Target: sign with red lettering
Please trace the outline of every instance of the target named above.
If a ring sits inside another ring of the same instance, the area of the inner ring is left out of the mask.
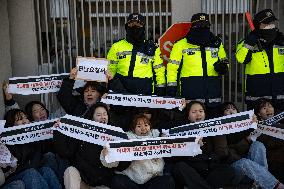
[[[202,153],[200,146],[198,143],[198,139],[194,137],[190,137],[186,136],[187,137],[162,137],[152,138],[138,139],[134,139],[119,141],[109,142],[107,145],[108,153],[106,157],[105,156],[105,161],[108,163],[119,161],[126,161],[141,160],[157,158],[179,156],[194,156]]]
[[[169,109],[178,108],[182,106],[182,99],[166,97],[151,96],[139,95],[122,94],[114,93],[107,93],[109,94],[105,98],[101,99],[102,102],[108,104],[126,106],[141,107],[158,108]]]
[[[167,31],[159,38],[159,44],[161,51],[161,55],[163,59],[166,65],[170,57],[170,53],[173,46],[175,42],[185,37],[188,32],[189,32],[191,25],[191,23],[189,22],[184,22],[180,23],[176,23],[169,27]]]
[[[243,131],[251,128],[256,129],[257,127],[257,123],[253,122],[253,114],[254,114],[253,110],[249,110],[251,111],[242,112],[235,114],[207,120],[188,124],[176,127],[170,128],[172,129],[163,130],[163,133],[168,136],[188,136],[195,135],[202,137],[215,136],[234,133]]]

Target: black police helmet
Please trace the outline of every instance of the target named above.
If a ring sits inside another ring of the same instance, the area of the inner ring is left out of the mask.
[[[274,21],[278,20],[275,16],[271,9],[265,9],[255,14],[253,21],[255,26],[256,27],[258,28],[261,23],[267,24]]]
[[[205,13],[196,13],[198,14],[194,14],[191,19],[192,27],[210,27],[209,15]]]
[[[127,24],[134,21],[140,22],[142,25],[145,25],[145,17],[142,15],[138,13],[132,13],[128,16],[127,21],[127,23],[125,24]]]

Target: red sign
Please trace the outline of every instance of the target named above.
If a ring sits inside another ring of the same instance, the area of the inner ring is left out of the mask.
[[[191,26],[191,23],[189,22],[183,22],[181,23],[176,23],[174,24],[170,27],[168,29],[159,39],[159,45],[161,50],[161,54],[165,64],[167,64],[168,61],[170,57],[170,53],[173,46],[175,42],[185,37],[189,30]]]

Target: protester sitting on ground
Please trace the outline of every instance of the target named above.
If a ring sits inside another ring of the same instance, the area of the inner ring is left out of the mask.
[[[281,188],[281,186],[279,182],[268,170],[266,155],[266,148],[261,142],[257,141],[252,141],[250,136],[248,132],[243,131],[243,132],[236,133],[228,135],[216,136],[215,139],[219,144],[217,149],[215,149],[216,154],[220,157],[221,160],[231,164],[236,172],[234,185],[235,184],[245,183],[249,178],[254,181],[254,186],[259,186],[264,189]],[[227,102],[222,104],[221,112],[222,112],[221,116],[225,115],[229,115],[234,114],[239,112],[235,104],[231,102]],[[254,121],[257,121],[255,115]]]
[[[98,102],[99,102],[103,94],[107,92],[107,89],[101,84],[95,81],[88,81],[83,88],[82,93],[81,95],[77,96],[73,95],[73,89],[77,72],[77,68],[73,68],[70,73],[70,77],[64,78],[60,89],[57,95],[57,97],[61,105],[67,114],[73,115],[76,116],[84,116],[89,107]]]
[[[71,145],[60,143],[60,141],[54,141],[58,147],[58,153],[72,160],[71,162],[71,166],[66,169],[64,175],[64,184],[66,189],[75,189],[96,187],[100,186],[106,188],[110,186],[110,181],[114,173],[113,169],[106,168],[101,164],[100,159],[100,153],[102,149],[102,146],[74,139],[69,137],[71,142],[73,142]],[[102,103],[97,103],[92,106],[88,110],[85,115],[84,118],[105,124],[109,124],[110,120],[108,109],[107,105]]]
[[[20,180],[24,179],[25,171],[33,168],[31,171],[34,176],[31,178],[32,182],[37,182],[33,184],[37,185],[39,186],[33,186],[30,188],[46,188],[61,189],[61,186],[55,174],[52,169],[48,167],[44,164],[42,164],[42,161],[46,152],[45,147],[41,141],[35,142],[23,144],[7,145],[7,146],[11,153],[18,161],[16,169],[8,178],[7,181],[8,183],[15,180]],[[13,109],[8,111],[5,115],[4,119],[6,120],[5,126],[6,128],[20,125],[29,124],[30,122],[25,112],[19,109]],[[36,181],[32,179],[37,179]]]
[[[129,167],[115,175],[112,180],[111,188],[114,189],[142,189],[140,188],[147,189],[175,189],[174,181],[172,177],[163,175],[164,162],[162,158],[155,158],[153,159],[141,160],[137,160],[131,161]],[[127,134],[129,139],[137,139],[158,137],[161,133],[156,129],[152,129],[150,121],[144,114],[139,114],[135,116],[129,132],[128,130]],[[118,162],[108,163],[104,160],[108,152],[105,147],[101,154],[101,159],[103,166],[111,168],[116,167],[124,162]]]
[[[280,182],[284,183],[284,141],[270,136],[265,135],[261,135],[257,140],[262,142],[265,145],[267,152],[268,167],[270,171],[275,177],[279,179]],[[274,116],[276,111],[272,103],[269,99],[261,98],[255,102],[255,104],[254,111],[260,121],[265,121],[265,120]]]
[[[218,188],[222,188],[231,184],[233,180],[235,174],[233,168],[227,164],[221,163],[214,153],[214,146],[216,145],[214,142],[214,137],[207,137],[203,139],[202,154],[192,157],[176,158],[177,163],[175,164],[172,172],[177,184],[177,188],[182,188],[185,186],[188,188],[201,188],[205,189]],[[166,126],[169,128],[197,122],[204,121],[206,116],[204,104],[198,101],[192,101],[187,104],[187,110],[188,114],[187,118],[176,123],[170,123],[170,126]]]

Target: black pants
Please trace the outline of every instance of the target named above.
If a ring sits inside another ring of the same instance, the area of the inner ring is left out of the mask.
[[[112,180],[111,189],[175,189],[175,186],[173,178],[170,176],[158,176],[148,181],[147,183],[143,184],[137,184],[133,181],[127,176],[123,175],[115,175]]]
[[[201,176],[201,175],[198,171],[187,164],[188,163],[182,162],[178,162],[175,166],[173,170],[173,174],[176,181],[176,184],[182,188],[185,186],[189,188],[196,189],[205,189],[220,188],[226,186],[227,186],[232,182],[234,175],[234,170],[228,165],[219,165],[217,166],[213,169],[209,170],[207,175],[205,176]]]

